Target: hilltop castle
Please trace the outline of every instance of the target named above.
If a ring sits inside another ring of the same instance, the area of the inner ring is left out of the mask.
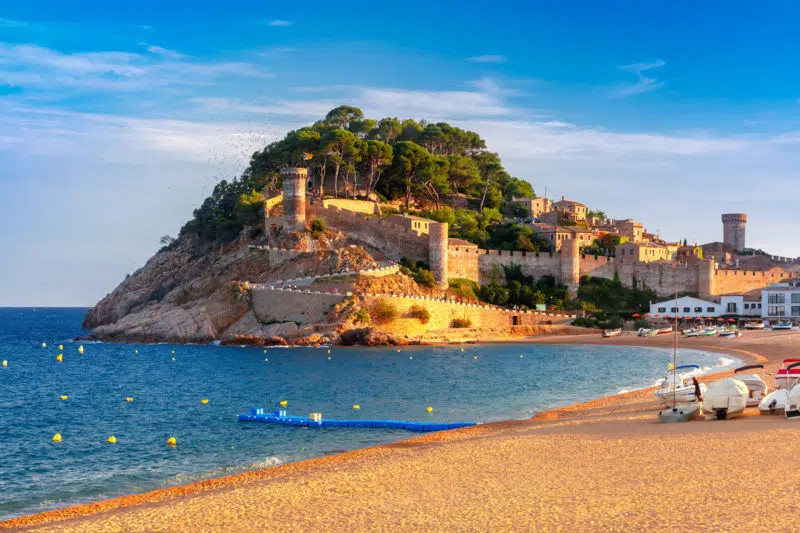
[[[723,214],[723,242],[697,246],[683,246],[679,243],[669,243],[646,231],[641,223],[633,220],[601,220],[590,218],[585,204],[564,199],[554,203],[547,199],[519,199],[514,201],[527,207],[533,216],[527,223],[536,233],[553,243],[549,252],[524,252],[485,250],[470,242],[448,238],[449,224],[416,217],[397,215],[382,219],[377,204],[369,201],[342,199],[307,199],[307,170],[302,168],[281,169],[283,181],[283,215],[269,217],[269,210],[280,198],[268,199],[265,229],[280,227],[285,231],[302,231],[313,217],[325,219],[328,226],[396,261],[405,258],[428,263],[440,287],[447,287],[449,278],[467,278],[482,285],[503,274],[503,266],[519,265],[524,274],[536,277],[553,276],[576,295],[581,275],[613,279],[616,275],[625,286],[647,287],[660,295],[688,292],[707,298],[725,294],[748,292],[782,280],[796,271],[799,261],[776,257],[740,257],[735,254],[745,248],[746,214]],[[581,248],[609,233],[620,238],[615,257],[582,254]],[[574,225],[560,227],[565,221]]]

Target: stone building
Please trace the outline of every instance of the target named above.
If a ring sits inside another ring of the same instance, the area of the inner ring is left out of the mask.
[[[566,199],[563,195],[561,200],[553,204],[553,211],[558,212],[559,216],[563,219],[575,222],[581,222],[586,220],[587,212],[587,208],[584,204]]]
[[[528,210],[528,217],[535,219],[540,219],[543,215],[552,211],[553,205],[552,201],[545,197],[537,197],[535,198],[516,198],[512,201]]]
[[[669,245],[646,241],[638,242],[629,241],[616,246],[616,257],[619,262],[640,262],[647,263],[657,261],[671,261],[675,256],[676,251],[673,251]]]
[[[574,240],[578,241],[578,246],[581,247],[591,245],[594,239],[594,234],[590,231],[575,227],[565,227],[552,224],[538,223],[534,223],[529,225],[535,235],[549,241],[553,250],[560,251],[564,242],[568,240]]]
[[[386,218],[386,220],[392,223],[409,229],[419,234],[429,234],[431,220],[424,218],[406,214],[395,214]]]
[[[623,220],[616,220],[615,225],[620,236],[625,237],[630,241],[635,242],[639,242],[643,240],[643,234],[644,232],[642,223],[634,221],[633,219],[627,219]]]

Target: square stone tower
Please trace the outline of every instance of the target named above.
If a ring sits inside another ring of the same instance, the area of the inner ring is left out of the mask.
[[[734,250],[741,251],[745,248],[745,238],[747,215],[743,213],[722,214],[722,220],[724,233],[723,238],[723,242],[733,247]]]

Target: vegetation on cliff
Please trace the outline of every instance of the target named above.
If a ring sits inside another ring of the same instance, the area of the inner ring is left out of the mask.
[[[248,167],[239,178],[218,183],[212,193],[194,213],[194,218],[182,228],[181,233],[194,233],[206,241],[224,241],[232,239],[244,226],[254,224],[258,218],[258,207],[265,200],[260,192],[266,187],[279,188],[279,168],[288,165],[305,165],[318,187],[349,196],[358,191],[378,194],[386,200],[401,200],[407,209],[411,207],[412,198],[426,201],[438,210],[443,207],[443,197],[458,194],[473,206],[475,210],[463,210],[459,224],[467,237],[476,231],[485,231],[490,219],[495,222],[503,201],[515,197],[531,197],[535,194],[529,182],[511,176],[504,168],[498,155],[487,150],[485,141],[475,132],[466,131],[443,122],[437,123],[388,117],[378,120],[366,118],[359,108],[341,105],[312,125],[289,132],[282,140],[274,142],[252,156]],[[491,209],[488,219],[474,213],[483,211]],[[311,154],[311,159],[306,161],[306,154]]]

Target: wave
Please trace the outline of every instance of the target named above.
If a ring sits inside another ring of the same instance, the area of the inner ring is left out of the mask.
[[[288,458],[280,456],[268,456],[263,461],[259,461],[237,465],[221,467],[206,472],[195,474],[176,474],[169,484],[186,484],[198,481],[220,477],[245,472],[259,470],[278,466],[287,462]]]

